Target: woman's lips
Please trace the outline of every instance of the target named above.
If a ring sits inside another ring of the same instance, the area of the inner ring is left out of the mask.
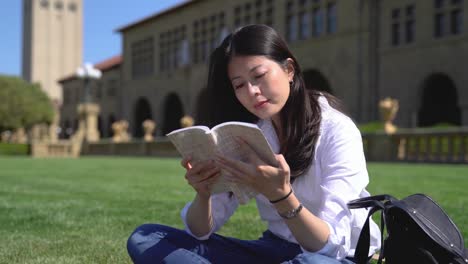
[[[261,101],[255,104],[254,107],[256,109],[258,109],[265,105],[267,102],[268,104],[268,100],[263,100],[265,101]]]

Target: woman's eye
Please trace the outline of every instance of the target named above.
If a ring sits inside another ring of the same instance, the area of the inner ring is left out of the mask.
[[[234,88],[236,89],[243,88],[241,87],[245,84],[241,83],[243,84],[234,85]]]
[[[259,79],[265,76],[266,73],[261,73],[263,74],[256,75],[255,78],[258,79]]]

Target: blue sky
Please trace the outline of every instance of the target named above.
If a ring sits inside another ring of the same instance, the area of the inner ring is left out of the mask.
[[[121,53],[121,43],[120,34],[114,32],[114,30],[122,26],[171,7],[186,0],[95,0],[84,0],[84,9],[83,20],[84,24],[83,33],[84,38],[83,47],[83,62],[88,62],[95,63]],[[0,10],[0,74],[17,75],[21,75],[22,19],[22,0],[7,0],[2,2]]]

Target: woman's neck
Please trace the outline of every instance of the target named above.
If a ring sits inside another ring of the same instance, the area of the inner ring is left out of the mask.
[[[278,137],[280,142],[282,142],[283,136],[282,138],[283,133],[282,132],[282,128],[280,118],[280,116],[278,115],[271,117],[272,123],[272,124],[276,133]]]

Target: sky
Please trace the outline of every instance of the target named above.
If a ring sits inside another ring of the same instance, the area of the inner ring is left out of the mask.
[[[83,32],[83,62],[97,63],[113,56],[121,53],[121,35],[114,31],[123,26],[164,10],[185,1],[186,0],[83,0],[84,4],[83,23],[84,23]],[[22,0],[3,0],[0,9],[0,74],[21,76],[22,21]]]

